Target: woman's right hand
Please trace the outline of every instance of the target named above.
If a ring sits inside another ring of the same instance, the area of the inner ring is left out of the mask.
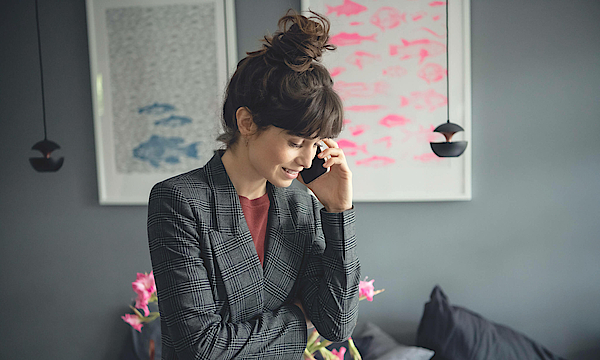
[[[352,174],[348,165],[343,151],[336,142],[331,139],[322,139],[328,148],[319,153],[318,157],[326,160],[323,166],[331,169],[329,172],[317,178],[308,184],[304,183],[302,178],[298,176],[298,180],[310,189],[324,206],[326,211],[331,212],[342,212],[352,208]]]

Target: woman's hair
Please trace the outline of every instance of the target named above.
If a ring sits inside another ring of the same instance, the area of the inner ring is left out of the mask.
[[[333,82],[328,71],[319,61],[324,50],[335,50],[335,45],[328,44],[330,23],[324,16],[311,12],[311,16],[305,17],[290,10],[278,22],[279,30],[272,36],[265,36],[263,47],[259,51],[248,52],[246,57],[238,63],[236,71],[230,80],[226,90],[222,121],[225,132],[217,138],[228,146],[235,144],[239,136],[236,118],[236,110],[241,107],[246,107],[250,112],[259,132],[271,126],[286,130],[293,135],[306,138],[328,138],[335,137],[341,132],[343,123],[343,107],[341,99],[333,89]]]

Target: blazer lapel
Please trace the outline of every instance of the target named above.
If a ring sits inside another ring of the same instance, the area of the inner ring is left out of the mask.
[[[209,235],[215,258],[227,295],[232,322],[245,321],[263,312],[263,293],[263,270],[261,265],[235,189],[229,178],[221,161],[221,153],[217,153],[206,166],[207,177],[211,186],[214,190],[214,199],[217,230],[209,230]]]
[[[305,234],[297,232],[292,213],[286,194],[286,189],[278,188],[268,183],[268,190],[271,204],[269,214],[264,265],[264,309],[274,310],[287,301],[290,296],[295,296],[293,289],[302,264],[304,248]]]

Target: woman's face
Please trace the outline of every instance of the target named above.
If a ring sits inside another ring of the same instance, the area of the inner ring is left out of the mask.
[[[293,180],[298,177],[299,172],[305,168],[311,167],[312,161],[315,155],[317,144],[320,140],[319,138],[309,139],[291,135],[286,130],[272,126],[251,137],[248,142],[248,154],[251,167],[255,170],[257,174],[264,178],[276,187],[285,187],[290,186]]]

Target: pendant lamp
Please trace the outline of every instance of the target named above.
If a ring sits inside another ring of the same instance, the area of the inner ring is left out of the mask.
[[[431,150],[439,157],[457,157],[463,154],[467,146],[468,142],[466,141],[458,141],[452,142],[451,139],[455,133],[460,132],[465,130],[460,125],[450,122],[449,79],[449,52],[448,9],[448,0],[446,0],[446,61],[447,75],[446,79],[447,87],[447,122],[440,125],[432,131],[443,134],[446,139],[446,142],[430,142]]]
[[[42,153],[43,157],[33,157],[29,158],[30,163],[35,170],[39,172],[56,172],[62,167],[64,160],[63,156],[58,159],[50,157],[52,152],[60,148],[60,146],[56,143],[47,139],[45,104],[44,92],[42,59],[40,35],[40,30],[38,10],[38,1],[35,0],[36,10],[36,20],[37,28],[38,46],[40,69],[42,104],[44,132],[44,140],[40,141],[33,145],[32,150],[37,150]]]

